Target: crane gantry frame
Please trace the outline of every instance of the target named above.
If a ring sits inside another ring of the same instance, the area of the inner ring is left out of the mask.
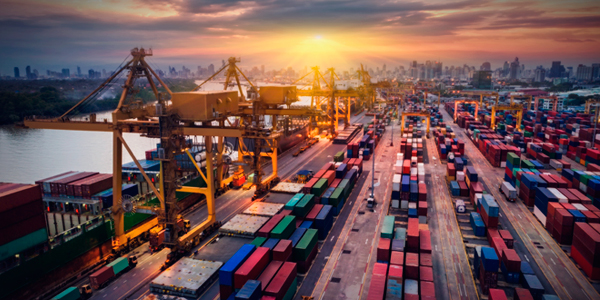
[[[495,129],[496,113],[498,111],[516,111],[517,113],[517,119],[516,128],[514,128],[518,131],[521,131],[521,125],[523,113],[523,106],[519,104],[512,104],[510,105],[498,105],[492,106],[491,117],[491,123],[490,128],[494,130]]]
[[[23,125],[30,128],[113,132],[113,187],[122,186],[122,147],[127,150],[160,203],[160,208],[157,212],[159,223],[172,232],[164,243],[176,250],[188,249],[199,242],[200,233],[215,226],[216,214],[214,199],[216,190],[213,176],[213,138],[217,138],[218,150],[222,151],[223,137],[248,138],[258,141],[254,151],[254,168],[260,168],[260,158],[266,156],[273,160],[273,173],[267,180],[277,180],[277,134],[272,134],[274,129],[266,129],[262,123],[256,122],[264,114],[275,115],[291,115],[320,116],[322,113],[309,109],[282,109],[277,105],[289,103],[287,97],[275,102],[271,94],[265,93],[265,99],[261,96],[249,103],[239,101],[237,92],[209,92],[173,93],[147,63],[144,58],[152,55],[152,51],[135,48],[131,50],[132,58],[99,87],[58,118],[50,119],[38,119],[34,117],[25,119]],[[83,104],[125,70],[129,71],[117,108],[112,113],[112,121],[97,121],[94,113],[85,121],[71,121],[67,115]],[[158,156],[161,166],[159,191],[150,180],[123,137],[122,132],[132,132],[161,139],[162,154]],[[208,216],[206,220],[181,237],[175,229],[178,213],[176,191],[204,194],[206,198]],[[175,155],[187,153],[200,175],[205,180],[207,187],[180,187],[176,175],[176,167]],[[125,212],[121,203],[115,203],[112,208],[112,217],[115,223],[115,233],[118,249],[127,244],[129,240],[153,227],[156,223],[149,222],[128,233],[124,233],[123,222]],[[154,105],[131,100],[133,93],[135,79],[146,77],[158,101]],[[186,136],[203,136],[207,162],[205,175],[187,150],[191,146],[187,141]],[[230,57],[229,64],[222,68],[228,67],[227,81],[235,78],[239,85],[239,78],[234,71],[240,71],[235,64],[238,60]],[[153,78],[161,84],[172,98],[169,102],[159,93]],[[116,202],[122,199],[121,189],[115,188],[113,192],[113,198]],[[235,126],[229,122],[228,117],[239,117],[242,121]],[[258,191],[264,181],[260,180],[261,170],[255,182]],[[271,151],[263,151],[262,140],[266,142]]]
[[[455,100],[454,111],[453,121],[456,122],[458,114],[457,113],[458,104],[460,103],[469,104],[474,104],[475,106],[475,111],[474,115],[476,119],[477,118],[479,107],[479,103],[475,100]]]
[[[412,116],[416,116],[423,117],[426,119],[427,127],[427,132],[426,130],[427,135],[429,135],[430,129],[430,113],[426,111],[423,111],[419,112],[402,112],[401,121],[401,133],[404,133],[405,117]]]

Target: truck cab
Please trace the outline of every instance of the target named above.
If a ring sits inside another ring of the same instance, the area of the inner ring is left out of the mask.
[[[80,294],[83,299],[87,299],[90,298],[93,292],[91,287],[89,284],[85,284],[79,288]]]
[[[137,260],[137,256],[133,255],[132,255],[128,257],[128,261],[130,266],[133,267],[135,267],[136,266],[138,262]]]
[[[367,203],[367,208],[372,208],[376,205],[376,201],[375,198],[371,197],[370,197],[366,199]]]

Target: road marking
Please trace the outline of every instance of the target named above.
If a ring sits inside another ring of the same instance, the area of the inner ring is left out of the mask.
[[[552,261],[554,265],[556,265],[555,261],[551,258],[551,262]]]
[[[463,297],[462,293],[462,289],[461,291],[460,287],[459,285],[459,290],[458,288],[460,296]]]
[[[435,245],[435,250],[438,251],[438,247],[439,246]]]
[[[139,270],[144,270],[146,268],[144,267],[143,267]]]
[[[333,241],[335,237],[335,235],[331,237],[330,241]]]
[[[500,213],[499,214],[499,215],[502,219],[502,214]]]
[[[368,239],[366,239],[365,242],[366,245],[368,243]]]
[[[104,293],[103,298],[107,296],[107,294],[105,294]]]
[[[522,219],[522,217],[519,213],[517,216],[521,219]]]
[[[116,290],[118,287],[119,286],[114,286],[116,287],[112,290]]]
[[[528,263],[530,261],[528,257],[526,256],[528,255],[524,255]]]
[[[124,280],[123,283],[127,282],[127,280]]]
[[[463,273],[462,267],[461,267],[460,263],[457,263],[459,267],[461,273]]]
[[[467,291],[466,286],[467,285],[463,284],[462,285],[465,291],[465,296],[469,295],[468,294]]]

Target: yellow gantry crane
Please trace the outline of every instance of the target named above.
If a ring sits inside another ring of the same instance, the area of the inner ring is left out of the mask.
[[[521,125],[523,113],[523,105],[519,104],[513,104],[509,105],[498,105],[492,106],[491,117],[491,124],[490,128],[494,130],[495,130],[496,114],[497,111],[516,111],[517,113],[517,118],[516,129],[517,131],[521,131]]]
[[[589,114],[591,106],[597,105],[600,104],[600,100],[587,99],[585,106],[585,114]]]
[[[429,135],[430,129],[430,113],[427,111],[422,111],[420,112],[402,112],[401,121],[401,133],[404,133],[405,117],[412,116],[424,117],[426,121],[427,127],[427,135]]]
[[[58,118],[50,119],[26,118],[23,125],[29,128],[109,132],[113,133],[113,187],[120,187],[122,183],[122,148],[126,149],[139,169],[143,177],[160,203],[160,209],[156,210],[157,221],[147,223],[128,233],[124,233],[124,212],[133,204],[122,202],[121,188],[114,188],[112,214],[114,220],[117,252],[128,246],[128,241],[147,231],[158,223],[170,232],[163,242],[177,253],[187,250],[198,243],[202,234],[216,228],[215,192],[218,186],[224,182],[215,180],[213,170],[214,141],[216,140],[217,163],[222,163],[223,138],[254,139],[256,145],[252,154],[254,159],[255,183],[258,193],[267,184],[277,181],[277,132],[260,121],[264,115],[322,115],[312,109],[285,109],[280,106],[294,100],[295,87],[251,87],[260,94],[253,101],[244,101],[244,96],[236,91],[198,91],[173,93],[148,64],[145,60],[153,51],[135,47],[131,52],[132,58],[112,76],[99,87]],[[117,107],[112,113],[112,120],[97,120],[94,113],[84,121],[71,120],[68,114],[77,112],[77,108],[93,100],[95,96],[121,73],[129,71]],[[146,174],[123,137],[123,132],[139,133],[147,137],[160,139],[159,159],[161,171],[158,190]],[[204,194],[209,217],[203,222],[181,236],[176,228],[180,210],[177,205],[176,191]],[[175,156],[184,153],[188,155],[202,178],[206,183],[206,187],[195,187],[181,186],[176,174],[177,166]],[[147,104],[135,100],[135,80],[146,77],[156,97],[156,103]],[[192,146],[187,136],[199,136],[203,138],[206,155],[206,171],[198,166],[188,150]],[[273,174],[266,180],[261,180],[262,171],[261,160],[264,156],[271,158],[273,163]],[[233,58],[222,69],[228,67],[227,81],[235,78],[239,85],[239,78],[233,71],[240,71],[234,63],[240,60]],[[155,79],[170,95],[170,102],[167,96],[159,92]],[[238,118],[238,122],[231,123],[230,118]]]
[[[456,123],[458,114],[457,113],[458,104],[460,103],[467,104],[474,104],[475,106],[475,113],[474,115],[476,119],[478,114],[479,104],[477,101],[473,100],[455,100],[454,110],[454,114],[453,119]]]

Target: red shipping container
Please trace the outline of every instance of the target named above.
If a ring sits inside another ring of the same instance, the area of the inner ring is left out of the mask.
[[[559,188],[558,191],[564,195],[566,197],[567,197],[569,203],[579,203],[581,202],[578,197],[577,197],[570,192],[569,189],[565,188]]]
[[[505,290],[497,289],[489,289],[489,300],[507,300],[507,297],[504,291]]]
[[[335,175],[336,171],[332,170],[326,172],[325,173],[322,178],[327,179],[328,185],[328,186],[331,185],[331,184],[335,178]]]
[[[292,250],[292,241],[290,240],[280,240],[277,245],[273,248],[273,260],[286,261],[290,259],[291,258]]]
[[[403,266],[394,265],[390,265],[389,267],[388,274],[388,278],[397,280],[398,282],[402,282],[403,280]]]
[[[433,281],[433,269],[432,267],[420,266],[419,270],[420,278],[421,281]]]
[[[297,268],[296,263],[290,262],[285,262],[264,291],[263,294],[274,297],[278,300],[282,300],[286,292],[287,292],[297,275]]]
[[[377,261],[382,261],[389,262],[390,260],[390,255],[391,239],[385,238],[380,238],[379,241],[377,249]]]
[[[33,217],[22,221],[18,223],[15,223],[0,230],[0,245],[3,245],[17,239],[44,228],[46,228],[46,222],[44,214]],[[34,190],[38,191],[36,186]]]
[[[306,273],[312,264],[312,263],[318,252],[318,245],[315,245],[313,249],[306,260],[297,262],[297,267],[298,273],[302,274]]]
[[[2,229],[31,218],[38,216],[44,219],[44,209],[42,201],[34,201],[26,204],[0,213],[0,229]]]
[[[406,254],[405,252],[405,263],[404,267],[405,271],[405,276],[408,280],[409,279],[419,280],[419,255],[420,254],[407,252]]]
[[[10,185],[4,192],[0,193],[0,212],[2,212],[27,204],[31,202],[41,202],[42,196],[41,192],[38,186],[34,185]]]
[[[324,165],[320,170],[325,170],[325,171],[329,170],[333,170],[335,166],[335,164],[331,162],[329,162],[325,164]],[[321,176],[322,178],[322,175]]]
[[[420,284],[420,293],[421,299],[435,299],[435,286],[433,282],[427,281],[421,281]]]
[[[371,283],[370,281],[367,297],[368,300],[382,300],[384,299],[386,283],[386,276],[384,275],[374,274],[371,278]]]
[[[114,277],[114,273],[113,268],[108,266],[104,266],[89,276],[90,283],[93,288],[97,290],[99,289],[108,281],[113,277]]]
[[[283,219],[284,215],[280,214],[276,214],[267,221],[267,223],[261,227],[257,233],[257,236],[262,237],[268,238],[271,231],[276,227],[279,222]]]
[[[499,258],[502,257],[502,254],[504,250],[508,250],[502,238],[498,237],[493,237],[492,240],[491,246],[495,249],[496,253]]]
[[[426,201],[419,201],[418,204],[418,215],[421,216],[427,216],[427,212],[428,208],[427,203]]]
[[[307,215],[305,218],[308,221],[314,221],[314,220],[317,216],[323,207],[323,205],[321,204],[315,204],[311,210]]]
[[[572,247],[571,252],[571,256],[579,266],[583,269],[584,272],[590,279],[595,280],[599,280],[600,278],[600,267],[593,267],[591,263],[584,258],[579,252],[579,251],[576,247]]]
[[[52,195],[66,195],[67,191],[67,185],[73,182],[92,176],[98,174],[98,172],[80,172],[68,177],[60,179],[53,181],[50,183]]]
[[[533,297],[529,291],[529,290],[522,288],[515,288],[514,299],[517,300],[534,300]]]
[[[391,252],[390,265],[394,265],[403,266],[404,264],[404,252],[397,251],[393,251]]]
[[[279,270],[282,265],[283,265],[284,261],[280,261],[274,260],[269,263],[269,264],[258,278],[258,281],[260,281],[262,286],[261,290],[264,290],[268,285]]]
[[[497,217],[490,217],[488,216],[486,211],[482,208],[480,212],[480,214],[487,228],[495,228],[497,227],[499,218]]]
[[[420,253],[426,253],[431,254],[432,249],[431,248],[431,235],[429,230],[420,230],[419,234],[420,236]]]
[[[257,278],[267,265],[270,260],[270,249],[265,247],[258,247],[239,268],[234,274],[234,287],[237,289],[241,289],[248,280],[252,280]]]
[[[422,253],[421,253],[419,257],[420,259],[420,264],[421,266],[425,266],[432,267],[433,266],[432,261],[432,254]]]
[[[501,238],[503,239],[508,249],[513,249],[514,243],[514,239],[508,230],[498,230],[499,233]]]
[[[580,211],[586,218],[587,223],[600,223],[600,218],[597,214],[593,212],[588,210],[589,211]]]
[[[67,194],[76,197],[80,197],[88,199],[93,195],[111,188],[112,186],[112,174],[97,174],[87,178],[77,181],[70,183],[67,187]]]
[[[342,179],[341,179],[338,178],[334,179],[332,183],[329,187],[337,188]]]
[[[576,210],[576,209],[572,204],[566,203],[561,203],[565,209],[570,210]]]
[[[593,229],[589,224],[580,222],[576,222],[574,226],[574,230],[573,234],[575,238],[579,238],[583,242],[585,247],[593,253],[600,253],[600,233]]]
[[[388,266],[386,263],[375,263],[373,268],[373,272],[371,273],[375,274],[387,276],[387,272]]]
[[[280,211],[277,215],[288,216],[288,215],[292,215],[292,210],[284,209]]]
[[[313,186],[317,183],[320,178],[320,177],[315,176],[309,180],[304,186],[302,189],[302,193],[306,194],[310,194]]]
[[[521,267],[521,260],[520,258],[514,249],[504,249],[502,253],[502,261],[509,272],[519,272]]]
[[[407,232],[407,236],[406,245],[408,249],[408,250],[416,252],[418,251],[420,242],[419,241],[419,223],[417,218],[409,218]]]

